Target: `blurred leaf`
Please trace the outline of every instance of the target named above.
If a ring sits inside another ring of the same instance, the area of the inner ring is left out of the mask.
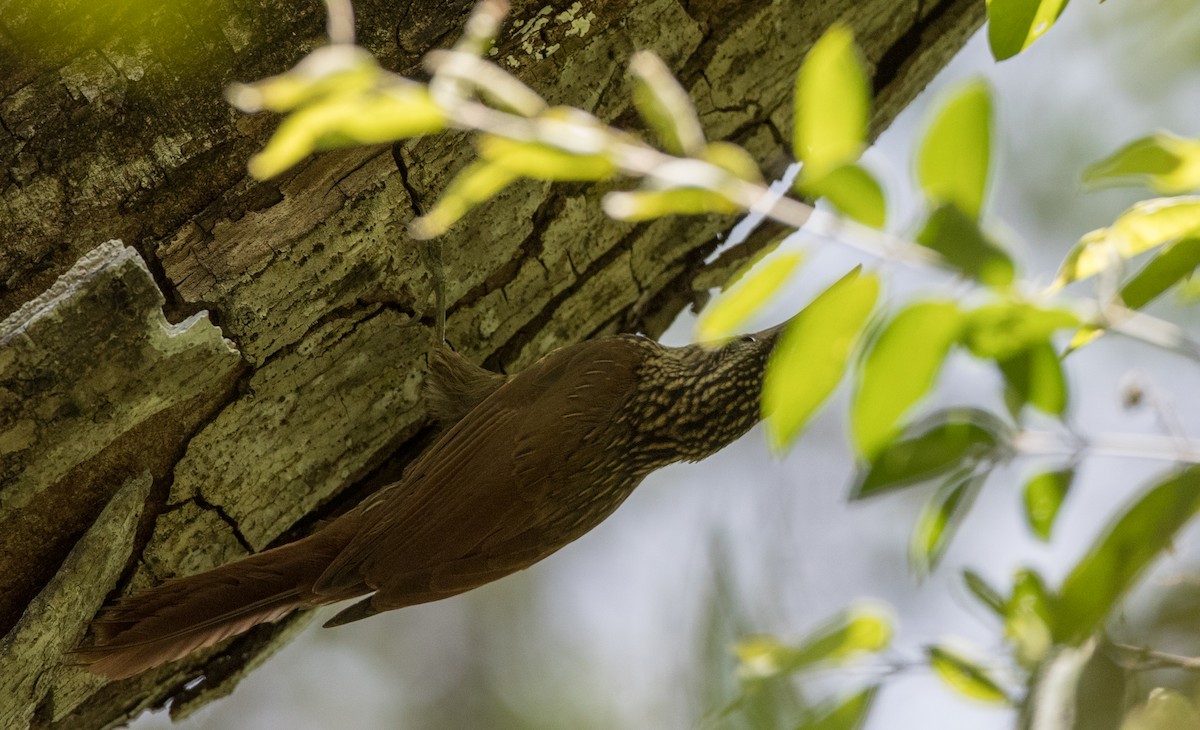
[[[642,117],[656,134],[667,152],[675,155],[696,157],[704,147],[705,137],[689,96],[662,60],[651,51],[638,51],[631,59],[630,68],[633,75],[633,101]]]
[[[800,644],[791,646],[780,643],[775,637],[767,635],[754,636],[740,642],[733,649],[740,662],[738,673],[745,679],[762,679],[792,673],[824,663],[843,663],[866,653],[879,652],[890,644],[893,633],[891,614],[884,608],[872,603],[863,603],[851,607],[835,616],[806,637]]]
[[[879,689],[878,685],[871,686],[841,701],[824,712],[819,712],[814,719],[803,721],[795,730],[861,730],[865,725],[876,695]]]
[[[1059,619],[1056,636],[1060,642],[1081,643],[1098,628],[1141,573],[1160,553],[1171,545],[1175,535],[1200,507],[1200,466],[1193,466],[1160,482],[1125,511],[1092,546],[1067,577],[1061,590]]]
[[[1062,470],[1042,472],[1032,477],[1024,486],[1024,498],[1025,514],[1030,528],[1041,540],[1046,541],[1050,539],[1053,523],[1070,487],[1075,472],[1074,468]]]
[[[410,227],[410,233],[414,238],[425,239],[441,235],[475,206],[491,198],[517,179],[517,175],[506,168],[481,160],[468,164],[450,183],[440,198],[429,212],[413,221]]]
[[[1068,354],[1092,342],[1105,333],[1103,329],[1094,325],[1084,325],[1073,335],[1069,343],[1065,354]]]
[[[1046,341],[1010,358],[996,362],[1005,379],[1005,399],[1010,411],[1015,416],[1027,404],[1049,415],[1061,416],[1065,413],[1068,402],[1068,386],[1059,356],[1051,343]]]
[[[1068,310],[1045,308],[1021,301],[1007,301],[982,306],[966,314],[962,340],[975,356],[984,359],[1006,359],[1047,341],[1057,330],[1079,326],[1080,322],[1078,316]]]
[[[988,412],[970,408],[958,408],[940,411],[930,415],[909,428],[901,439],[889,443],[860,476],[849,497],[853,500],[867,498],[898,487],[923,482],[957,470],[966,470],[986,460],[997,458],[1007,446],[1009,428],[1003,421]]]
[[[719,141],[706,145],[699,154],[699,158],[724,170],[740,180],[760,185],[763,181],[757,164],[749,152],[740,146],[729,142]]]
[[[1181,238],[1200,236],[1200,196],[1151,199],[1135,204],[1119,217],[1112,226],[1087,233],[1073,248],[1060,268],[1055,285],[1060,286],[1092,276],[1121,259],[1130,258],[1161,245]]]
[[[995,59],[1001,61],[1017,55],[1039,38],[1053,25],[1067,4],[1067,0],[987,0],[989,46]]]
[[[802,175],[819,178],[840,165],[856,160],[865,146],[870,101],[866,76],[850,30],[845,25],[835,24],[815,44],[802,64],[797,77],[795,100],[794,154],[804,164]]]
[[[1126,716],[1120,730],[1183,730],[1187,728],[1200,728],[1200,715],[1193,703],[1181,694],[1173,690],[1164,688],[1154,688],[1150,693],[1146,701],[1131,710]]]
[[[741,331],[745,324],[760,311],[764,304],[772,299],[783,285],[791,278],[803,259],[803,255],[798,251],[781,251],[773,254],[748,271],[706,308],[698,319],[696,327],[696,339],[701,342],[717,342],[728,338]]]
[[[1004,607],[1006,637],[1014,644],[1017,661],[1025,668],[1031,669],[1039,664],[1053,647],[1053,628],[1055,620],[1054,599],[1046,588],[1040,574],[1030,569],[1021,569],[1015,578],[1012,595]]]
[[[852,403],[852,423],[855,440],[859,453],[872,461],[894,436],[903,417],[930,389],[953,345],[958,341],[964,320],[956,303],[948,301],[928,301],[913,304],[899,312],[884,328],[875,340],[864,358],[859,382]]]
[[[987,478],[987,470],[965,470],[955,475],[940,486],[931,499],[927,502],[917,520],[911,540],[909,553],[910,565],[918,576],[928,575],[936,567],[979,489]]]
[[[603,207],[606,213],[614,219],[634,222],[654,219],[676,214],[691,215],[714,213],[727,214],[738,212],[740,208],[724,196],[706,189],[696,188],[677,188],[664,190],[640,190],[608,193],[603,200]]]
[[[958,87],[941,106],[921,142],[917,155],[917,178],[926,196],[934,206],[954,203],[964,215],[973,220],[979,218],[986,191],[990,151],[991,115],[990,90],[983,81],[974,81]]]
[[[988,672],[958,651],[944,646],[931,646],[926,648],[930,666],[939,677],[954,690],[967,697],[994,704],[1011,704],[1007,694]]]
[[[521,142],[485,133],[478,138],[477,147],[481,158],[520,177],[551,181],[596,181],[609,179],[616,174],[617,169],[609,154],[573,154],[553,146],[536,142]]]
[[[346,44],[335,44],[316,48],[288,71],[250,84],[235,83],[229,86],[226,93],[227,100],[242,112],[252,113],[267,110],[283,113],[291,111],[299,107],[331,98],[355,99],[376,90],[386,76],[374,55],[360,47]]]
[[[1003,616],[1005,612],[1005,602],[1001,595],[977,573],[969,569],[965,569],[962,574],[964,582],[970,592],[985,605],[999,615]]]
[[[847,163],[838,167],[816,180],[810,180],[802,176],[797,178],[796,187],[801,194],[811,197],[824,197],[843,214],[863,224],[882,229],[886,222],[886,202],[882,188],[876,179],[866,170],[856,163]]]
[[[1200,140],[1181,138],[1166,132],[1161,132],[1130,143],[1112,155],[1090,166],[1083,174],[1083,181],[1094,186],[1130,186],[1143,184],[1161,194],[1169,195],[1183,193],[1200,188]]]
[[[773,449],[782,450],[798,437],[821,405],[841,381],[851,354],[859,339],[877,299],[879,288],[878,278],[872,274],[860,275],[860,268],[856,268],[815,298],[785,329],[770,358],[762,389],[762,403],[769,440]]]
[[[1130,309],[1139,309],[1149,303],[1171,287],[1191,275],[1200,263],[1200,236],[1192,236],[1178,241],[1163,248],[1134,276],[1121,289],[1121,298]]]
[[[1013,281],[1015,269],[1012,261],[1006,252],[991,241],[972,218],[968,217],[954,204],[943,204],[933,211],[916,237],[918,243],[937,252],[949,263],[965,274],[991,287],[1005,287]]]

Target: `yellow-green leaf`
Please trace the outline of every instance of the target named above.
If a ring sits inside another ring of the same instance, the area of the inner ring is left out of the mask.
[[[911,305],[895,316],[884,328],[872,345],[864,360],[860,380],[852,402],[852,424],[858,452],[871,461],[898,432],[903,417],[929,390],[941,369],[943,363],[962,331],[963,317],[956,303],[947,301],[927,301]]]
[[[886,223],[886,202],[883,190],[879,183],[867,170],[855,163],[848,163],[837,167],[815,181],[803,175],[797,177],[796,188],[801,194],[811,197],[824,197],[843,214],[863,224],[881,229]]]
[[[715,213],[726,214],[738,212],[741,208],[724,196],[706,189],[696,188],[675,188],[664,190],[641,190],[607,193],[602,202],[605,212],[614,219],[634,222],[654,219],[674,214],[693,215]]]
[[[787,283],[803,259],[803,255],[798,251],[778,251],[761,261],[707,307],[698,319],[696,327],[696,339],[701,342],[717,342],[729,338],[741,331],[745,324],[760,311],[762,307],[774,297],[782,286]]]
[[[608,154],[574,154],[553,146],[536,142],[521,142],[494,135],[482,135],[477,142],[480,156],[489,162],[507,170],[516,176],[551,181],[596,181],[609,179],[617,173],[617,167]]]
[[[1095,187],[1144,185],[1161,194],[1168,195],[1184,193],[1200,188],[1200,140],[1182,138],[1166,132],[1162,132],[1132,142],[1108,157],[1089,167],[1083,174],[1083,181]]]
[[[987,471],[972,470],[958,473],[941,486],[926,504],[919,515],[911,538],[909,554],[910,566],[917,575],[927,575],[936,567],[962,519],[987,476]]]
[[[1001,61],[1018,54],[1043,35],[1055,22],[1067,4],[1067,0],[987,0],[989,46],[995,59]]]
[[[1153,199],[1137,203],[1120,216],[1111,227],[1096,230],[1086,234],[1068,255],[1061,267],[1055,285],[1060,286],[1093,276],[1121,259],[1130,258],[1164,244],[1182,238],[1200,236],[1200,196]]]
[[[1195,706],[1188,698],[1176,691],[1164,688],[1154,688],[1149,694],[1147,700],[1130,711],[1120,726],[1120,730],[1179,730],[1200,728],[1200,714]]]
[[[1049,541],[1054,521],[1067,494],[1074,476],[1074,469],[1039,472],[1027,482],[1024,488],[1024,497],[1025,515],[1031,530],[1043,541]]]
[[[693,157],[697,156],[704,147],[705,140],[703,132],[690,98],[663,61],[651,51],[638,51],[631,60],[630,67],[633,77],[633,101],[643,119],[656,134],[666,150],[672,154]]]
[[[879,288],[878,278],[871,274],[862,275],[855,269],[817,297],[794,318],[780,338],[769,361],[763,385],[762,404],[769,440],[774,449],[781,450],[798,437],[816,412],[842,379],[849,358],[860,336],[877,299]]]
[[[831,618],[796,645],[787,645],[768,635],[751,636],[735,645],[734,652],[740,663],[738,674],[745,679],[762,679],[794,672],[828,663],[843,664],[865,653],[876,653],[890,644],[893,633],[893,621],[890,614],[885,608],[873,603],[863,603],[853,606]]]
[[[964,583],[970,592],[982,603],[998,615],[1004,616],[1006,603],[997,590],[992,587],[985,579],[973,570],[965,569],[962,575]]]
[[[981,212],[986,190],[990,154],[991,102],[989,87],[980,80],[957,87],[940,107],[921,142],[917,155],[917,178],[926,196],[935,207],[954,203],[966,217],[977,219]]]
[[[931,646],[926,648],[929,664],[936,674],[949,686],[964,696],[992,704],[1010,704],[1011,700],[996,680],[974,660],[966,656],[964,652],[943,646]]]
[[[1068,403],[1068,386],[1058,353],[1048,340],[1008,358],[996,362],[1005,379],[1005,398],[1010,411],[1015,416],[1027,403],[1046,414],[1061,416],[1066,410]]]
[[[1081,324],[1078,316],[1067,310],[1055,308],[1045,308],[1026,302],[1009,300],[985,305],[969,312],[966,316],[964,328],[963,341],[975,356],[980,358],[1004,360],[1046,341],[1058,330],[1075,327]]]
[[[814,716],[801,722],[795,730],[862,730],[865,724],[879,687],[873,685],[865,689],[837,702],[831,707],[818,709]]]
[[[516,175],[507,169],[480,159],[466,166],[452,181],[432,209],[426,214],[414,220],[410,227],[410,234],[419,239],[435,237],[444,233],[473,207],[489,199],[517,179]]]
[[[729,142],[719,141],[706,145],[700,153],[699,158],[724,170],[740,180],[760,185],[763,181],[761,173],[753,157],[743,147]]]
[[[1097,540],[1066,578],[1061,589],[1056,637],[1058,641],[1076,644],[1086,640],[1100,625],[1149,564],[1171,545],[1177,533],[1200,508],[1200,466],[1191,466],[1158,483],[1120,515]]]
[[[944,260],[965,274],[991,287],[1006,287],[1012,282],[1015,274],[1014,264],[1006,252],[991,241],[974,220],[963,213],[957,204],[943,204],[933,211],[916,237],[918,243],[939,253]]]
[[[838,24],[831,27],[813,47],[803,63],[797,77],[795,100],[794,154],[804,165],[804,174],[818,178],[842,164],[856,160],[865,146],[869,107],[869,91],[865,74],[850,29]]]
[[[1014,646],[1018,662],[1028,670],[1037,666],[1053,647],[1052,628],[1055,621],[1054,599],[1044,584],[1040,574],[1030,569],[1022,569],[1016,574],[1012,595],[1005,605],[1005,635]]]
[[[1121,297],[1126,306],[1133,309],[1139,309],[1152,301],[1168,289],[1191,275],[1200,263],[1200,236],[1192,236],[1178,241],[1165,247],[1154,256],[1139,272],[1123,285],[1120,291]]]

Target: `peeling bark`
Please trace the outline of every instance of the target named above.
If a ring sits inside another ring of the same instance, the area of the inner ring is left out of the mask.
[[[103,727],[169,701],[180,715],[223,693],[302,623],[303,617],[261,628],[216,650],[130,680],[105,685],[60,665],[104,595],[202,569],[296,536],[395,476],[427,438],[420,389],[433,321],[433,297],[421,247],[406,237],[407,222],[432,202],[470,155],[467,139],[454,133],[388,149],[367,148],[320,155],[274,181],[256,182],[244,175],[245,159],[265,141],[275,120],[238,116],[220,97],[226,83],[280,73],[321,40],[320,4],[225,2],[162,5],[72,1],[13,5],[0,23],[8,55],[0,69],[0,316],[0,415],[0,634],[0,704],[3,727]],[[807,48],[834,19],[851,24],[874,75],[877,98],[873,129],[881,130],[980,25],[984,6],[976,0],[825,2],[617,0],[599,5],[516,3],[494,57],[554,103],[580,106],[625,127],[638,126],[627,102],[625,62],[639,47],[657,50],[689,89],[709,136],[740,142],[770,171],[787,162],[793,76]],[[713,216],[631,225],[606,220],[597,203],[605,187],[523,182],[472,213],[440,243],[448,284],[448,338],[465,355],[498,370],[516,370],[553,347],[618,329],[659,333],[672,317],[775,233],[769,228],[706,268],[702,264],[731,220]],[[360,40],[389,67],[412,75],[425,51],[454,41],[471,2],[356,2]],[[87,587],[78,587],[81,565],[91,565]]]

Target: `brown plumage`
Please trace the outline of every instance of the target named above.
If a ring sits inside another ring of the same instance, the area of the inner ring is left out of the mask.
[[[757,422],[763,370],[780,327],[712,349],[696,346],[669,348],[642,337],[624,335],[597,339],[558,349],[516,375],[505,377],[477,368],[443,347],[433,352],[427,397],[432,413],[453,424],[408,468],[403,477],[305,539],[124,598],[104,610],[95,622],[95,641],[77,652],[92,671],[114,678],[126,677],[241,633],[257,623],[276,620],[293,610],[367,595],[325,624],[337,626],[384,611],[453,596],[533,565],[591,530],[616,509],[649,472],[672,462],[701,460],[734,440]]]

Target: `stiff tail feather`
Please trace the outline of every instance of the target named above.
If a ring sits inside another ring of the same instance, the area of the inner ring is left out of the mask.
[[[92,672],[116,679],[128,677],[243,633],[257,624],[278,620],[296,609],[329,603],[359,594],[363,591],[321,598],[313,593],[311,587],[348,539],[348,531],[335,523],[307,538],[239,560],[202,573],[167,581],[159,586],[118,600],[103,610],[94,621],[95,641],[76,650],[78,661]]]

